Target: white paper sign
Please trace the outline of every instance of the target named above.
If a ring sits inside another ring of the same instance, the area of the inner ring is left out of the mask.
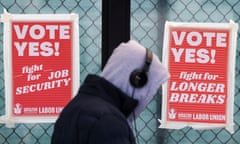
[[[161,123],[161,128],[179,129],[188,126],[198,129],[207,129],[224,127],[231,132],[234,132],[233,125],[234,86],[235,66],[236,44],[238,26],[239,25],[231,21],[228,23],[192,23],[170,22],[166,22],[165,27],[163,55],[163,63],[167,66],[171,76],[166,85],[164,85],[163,92],[162,118]]]

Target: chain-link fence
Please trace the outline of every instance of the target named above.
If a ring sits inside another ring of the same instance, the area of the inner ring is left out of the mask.
[[[137,40],[146,47],[150,48],[160,56],[161,54],[163,43],[163,38],[164,24],[166,20],[170,21],[187,22],[227,22],[231,19],[237,23],[240,21],[240,0],[131,0],[131,28],[132,38]],[[162,130],[157,128],[158,123],[155,119],[160,118],[160,114],[161,94],[157,95],[153,101],[149,104],[147,109],[143,112],[141,116],[137,121],[139,131],[138,136],[140,143],[157,144],[163,143],[164,144],[240,144],[240,72],[240,50],[239,46],[240,42],[238,37],[237,53],[235,71],[236,69],[235,82],[236,80],[235,89],[234,116],[235,127],[234,125],[235,134],[231,134],[224,129],[206,130],[194,130],[190,128],[186,128],[179,130]]]
[[[137,40],[146,47],[149,48],[161,57],[163,41],[163,36],[164,24],[166,20],[175,21],[182,21],[187,22],[191,21],[198,22],[227,22],[231,19],[238,23],[240,19],[240,1],[236,0],[131,0],[131,38]],[[75,13],[79,14],[80,52],[80,67],[81,77],[80,81],[83,81],[88,73],[100,73],[101,63],[101,20],[102,4],[100,0],[0,0],[0,12],[2,13],[4,8],[11,13]],[[186,128],[179,130],[166,130],[158,129],[159,124],[157,120],[160,116],[161,110],[161,93],[159,92],[147,107],[146,109],[137,120],[138,135],[138,139],[141,144],[161,144],[159,143],[169,144],[240,144],[240,83],[240,47],[237,48],[235,87],[235,98],[234,111],[235,133],[231,134],[224,129],[206,130],[199,131],[190,128]],[[10,129],[1,124],[0,127],[0,143],[7,144],[17,144],[21,143],[32,144],[49,144],[53,129],[53,124],[17,124],[14,129]],[[0,115],[5,114],[5,101],[4,73],[3,62],[4,64],[3,53],[3,26],[1,23],[0,28]],[[238,46],[240,41],[238,37]]]
[[[88,73],[99,73],[101,69],[101,11],[101,7],[102,3],[98,0],[0,0],[0,12],[3,13],[3,9],[5,9],[10,13],[16,14],[29,13],[77,13],[79,16],[79,27],[80,53],[80,68],[81,76],[80,80],[83,81]],[[3,144],[49,144],[53,130],[53,124],[17,124],[15,128],[13,129],[6,128],[2,123],[0,126],[0,143]],[[3,55],[3,23],[0,26],[0,115],[3,115],[5,112],[5,100],[4,96],[5,92],[4,82]]]

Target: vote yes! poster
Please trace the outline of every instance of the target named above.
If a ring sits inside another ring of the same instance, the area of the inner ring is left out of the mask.
[[[1,15],[4,26],[4,51],[5,85],[6,115],[1,116],[8,125],[18,122],[54,122],[64,107],[76,93],[79,86],[79,58],[78,15],[74,14],[10,14],[5,12],[5,13]]]
[[[238,25],[231,21],[228,23],[188,23],[166,22],[165,27],[163,57],[163,63],[167,66],[171,76],[166,85],[164,85],[163,92],[163,100],[161,128],[170,128],[177,129],[189,126],[198,129],[206,129],[224,127],[233,133],[233,114],[234,92],[234,78],[236,41]]]

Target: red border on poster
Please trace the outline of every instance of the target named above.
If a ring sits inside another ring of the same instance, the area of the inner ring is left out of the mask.
[[[233,131],[233,118],[234,80],[234,70],[236,42],[236,33],[238,26],[234,22],[226,23],[182,23],[166,22],[163,59],[163,63],[168,67],[171,77],[164,87],[164,91],[163,98],[164,96],[162,118],[161,123],[163,124],[159,127],[171,128],[175,128],[188,126],[201,129],[219,127],[227,127],[228,130]]]
[[[14,14],[5,13],[1,15],[4,23],[4,54],[5,66],[6,104],[5,123],[28,122],[54,122],[64,107],[76,93],[79,86],[79,58],[78,15],[74,14]]]

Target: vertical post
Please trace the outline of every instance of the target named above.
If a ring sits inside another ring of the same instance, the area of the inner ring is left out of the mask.
[[[102,69],[103,69],[109,57],[112,53],[114,49],[115,48],[122,42],[127,42],[130,38],[130,0],[102,0]]]
[[[162,48],[161,46],[163,45],[164,27],[167,17],[168,8],[169,8],[167,1],[168,0],[158,0],[157,11],[158,9],[158,28],[159,30],[158,35],[159,33],[157,40],[158,38],[158,42],[157,45],[161,47],[158,47],[159,53],[159,55],[162,59]],[[158,132],[156,137],[157,139],[157,143],[164,143],[165,138],[165,136],[166,138],[168,133],[166,129],[158,129]],[[157,117],[161,119],[161,114],[162,100],[162,96],[159,92],[158,97],[159,95],[159,99],[157,99]]]

